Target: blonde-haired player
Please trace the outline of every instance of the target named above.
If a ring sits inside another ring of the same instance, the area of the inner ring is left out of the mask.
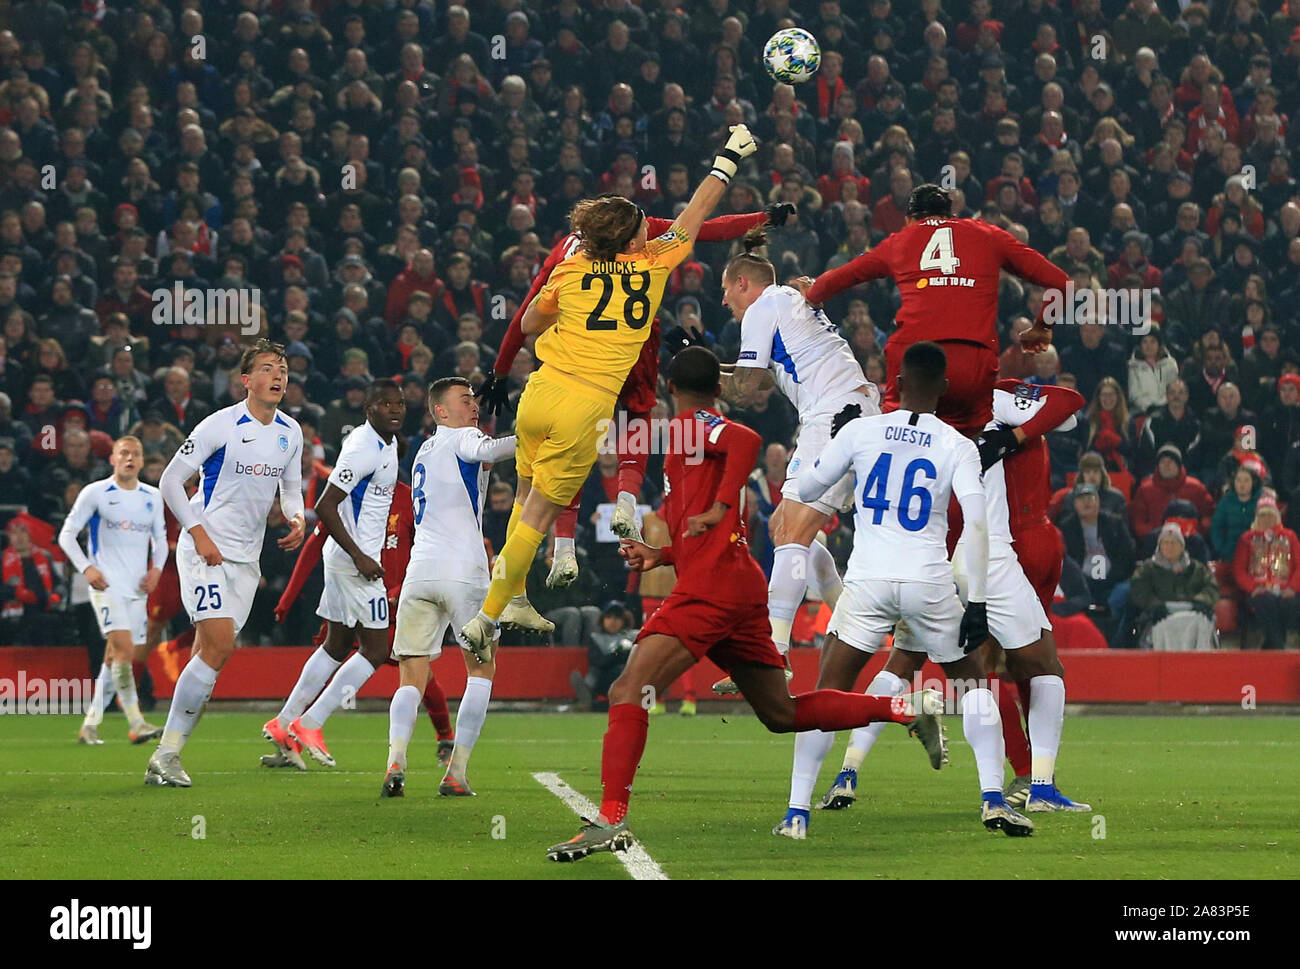
[[[544,535],[580,490],[596,459],[598,446],[613,416],[618,395],[649,333],[671,271],[691,253],[698,228],[720,200],[740,161],[757,150],[746,126],[737,125],[691,200],[666,233],[649,240],[644,212],[627,198],[612,196],[578,202],[571,216],[571,230],[582,238],[582,248],[558,265],[522,317],[522,332],[537,335],[536,356],[543,362],[520,398],[516,423],[518,489],[506,537],[483,608],[461,631],[477,651],[488,648],[506,606],[525,593],[526,577]]]
[[[94,696],[77,737],[80,744],[101,744],[97,731],[113,687],[129,721],[129,741],[139,744],[161,736],[162,728],[147,723],[140,712],[132,668],[135,646],[145,642],[147,625],[147,597],[158,584],[168,553],[162,498],[158,490],[137,480],[143,464],[143,448],[140,439],[126,434],[115,442],[109,459],[114,474],[84,486],[58,533],[58,543],[75,569],[84,574],[90,586],[90,602],[107,645]],[[90,554],[86,555],[77,538],[84,528],[88,531]]]

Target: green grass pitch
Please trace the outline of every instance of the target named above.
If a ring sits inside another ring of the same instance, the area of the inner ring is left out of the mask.
[[[1036,836],[1019,840],[984,831],[978,820],[974,761],[955,716],[947,718],[953,763],[938,774],[929,769],[919,744],[890,727],[864,767],[858,805],[843,813],[814,812],[808,840],[797,843],[770,835],[787,799],[792,738],[768,735],[751,715],[654,718],[632,803],[631,830],[669,878],[1294,878],[1300,866],[1294,811],[1300,792],[1296,719],[1261,714],[1229,717],[1120,716],[1067,718],[1059,775],[1065,792],[1094,806],[1086,815],[1035,815]],[[339,768],[301,772],[260,768],[257,758],[272,749],[259,735],[266,714],[216,711],[205,715],[183,759],[196,784],[189,790],[147,788],[141,783],[149,749],[128,746],[121,715],[110,715],[101,729],[104,747],[76,745],[77,717],[5,716],[0,734],[0,875],[6,878],[391,878],[626,879],[627,871],[609,854],[562,866],[544,860],[545,848],[576,833],[577,816],[531,775],[552,771],[589,798],[598,801],[600,744],[606,718],[600,715],[492,712],[469,768],[477,799],[440,799],[433,732],[423,715],[413,740],[405,799],[380,800],[388,718],[382,713],[339,712],[326,729]],[[847,735],[842,735],[825,766],[817,795],[832,778]]]

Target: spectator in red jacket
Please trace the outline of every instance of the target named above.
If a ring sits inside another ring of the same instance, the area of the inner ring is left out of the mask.
[[[1234,559],[1234,577],[1238,586],[1247,596],[1246,604],[1250,614],[1263,630],[1263,648],[1285,648],[1287,634],[1300,628],[1300,541],[1294,531],[1283,526],[1275,497],[1266,491],[1258,500],[1252,527],[1239,538]]]
[[[870,199],[870,179],[856,171],[853,146],[850,142],[841,140],[833,147],[831,156],[832,172],[817,179],[817,188],[822,197],[823,205],[831,205],[840,201],[842,187],[845,182],[852,181],[858,185],[858,199]]]
[[[7,620],[25,620],[53,609],[60,601],[60,595],[55,592],[51,557],[48,553],[34,545],[27,526],[22,520],[15,518],[6,529],[8,544],[0,558],[3,588],[0,592],[1,614]]]
[[[1143,479],[1129,508],[1130,522],[1137,539],[1143,539],[1162,525],[1166,508],[1172,500],[1179,498],[1189,501],[1194,505],[1200,517],[1200,532],[1207,535],[1215,503],[1208,490],[1200,480],[1187,474],[1183,466],[1181,450],[1175,445],[1166,443],[1157,453],[1156,471]]]
[[[408,301],[411,293],[418,290],[428,293],[435,307],[441,304],[445,286],[435,273],[434,255],[430,250],[422,248],[416,251],[407,267],[395,277],[388,290],[385,312],[385,319],[390,329],[395,329],[407,314]]]

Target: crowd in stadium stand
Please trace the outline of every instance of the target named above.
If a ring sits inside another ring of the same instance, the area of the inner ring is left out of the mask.
[[[1152,293],[1148,313],[1057,327],[1051,352],[1026,357],[1014,338],[1038,312],[1044,293],[1006,276],[1001,289],[1002,376],[1075,386],[1089,402],[1075,431],[1051,435],[1056,518],[1069,555],[1057,609],[1064,644],[1170,648],[1297,645],[1300,611],[1300,469],[1300,3],[1277,0],[679,0],[484,0],[457,5],[427,0],[21,0],[0,13],[0,412],[0,522],[5,524],[0,642],[90,642],[85,579],[70,575],[52,537],[82,485],[105,475],[112,439],[129,431],[143,439],[149,483],[203,417],[240,399],[240,345],[259,333],[285,343],[292,376],[283,409],[303,424],[309,505],[375,377],[400,378],[407,400],[408,456],[431,431],[425,388],[433,378],[459,373],[478,384],[576,199],[610,190],[667,219],[682,207],[733,123],[746,122],[761,142],[716,214],[754,212],[779,199],[798,207],[767,249],[781,280],[838,267],[902,226],[910,190],[929,180],[953,189],[956,212],[1005,226],[1066,270],[1077,287]],[[596,528],[597,508],[617,494],[617,461],[603,458],[591,472],[580,517],[581,580],[565,591],[530,583],[539,610],[563,612],[570,635],[588,637],[610,599],[639,610],[641,590]],[[733,244],[706,243],[671,276],[660,320],[701,327],[723,361],[735,360],[740,328],[719,302],[719,274]],[[766,445],[750,483],[753,554],[771,562],[767,531],[798,422],[788,401],[771,391],[734,416],[761,432]],[[880,382],[898,294],[887,280],[850,289],[827,305],[871,380]],[[268,541],[262,560],[265,587],[243,637],[251,644],[307,642],[320,585],[308,586],[286,624],[270,614],[294,561]],[[823,51],[819,75],[797,88],[772,83],[760,62],[765,38],[791,24],[814,32]],[[189,289],[257,292],[253,323],[224,322],[172,295]],[[484,517],[487,539],[499,549],[513,496],[513,467],[498,466]],[[835,519],[825,538],[842,567],[851,545],[851,514]],[[516,399],[536,361],[523,350],[507,375]],[[653,459],[641,500],[657,505],[660,459]],[[799,638],[816,638],[815,614]]]

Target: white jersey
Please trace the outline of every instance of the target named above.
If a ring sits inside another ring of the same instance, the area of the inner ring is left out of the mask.
[[[139,587],[150,567],[163,568],[168,555],[162,496],[156,488],[139,482],[131,489],[121,488],[111,476],[85,485],[59,531],[59,544],[76,570],[82,572],[91,565],[96,566],[109,584],[109,591],[119,599],[144,598],[147,594]],[[90,555],[86,555],[77,539],[83,528],[88,532]]]
[[[951,584],[952,570],[947,553],[948,507],[951,495],[961,498],[982,494],[980,458],[975,444],[933,415],[897,410],[887,414],[860,418],[847,424],[825,448],[814,466],[813,475],[822,486],[833,483],[852,467],[856,475],[856,512],[854,545],[845,577],[847,581],[876,579]]]
[[[984,473],[984,482],[991,557],[1011,555],[1013,542],[1009,524],[1009,507],[1003,461],[998,461]],[[1046,403],[1041,391],[1037,385],[1022,384],[1013,392],[995,388],[993,395],[993,419],[984,429],[1021,426],[1035,416]],[[1069,431],[1077,425],[1077,417],[1072,414],[1054,430]]]
[[[490,579],[482,531],[482,514],[490,468],[484,465],[515,454],[516,436],[493,439],[474,426],[455,428],[439,427],[433,436],[422,444],[412,465],[411,480],[415,537],[408,567],[408,580],[434,578],[487,585]]]
[[[878,391],[866,379],[848,344],[822,310],[811,307],[799,291],[789,286],[769,285],[745,312],[741,324],[741,344],[736,366],[772,370],[778,387],[797,408],[802,425],[817,416],[837,413],[860,386],[866,385],[872,402],[878,402]]]
[[[376,561],[380,559],[386,534],[387,520],[398,476],[398,461],[396,437],[387,444],[367,421],[350,432],[343,442],[339,456],[327,481],[348,495],[348,500],[339,504],[340,514],[345,530],[365,555]],[[355,568],[350,555],[331,537],[326,540],[323,551],[323,561],[326,569],[353,572]]]
[[[199,488],[188,503],[225,559],[235,562],[254,563],[259,560],[269,514],[277,492],[301,494],[302,433],[296,421],[277,410],[270,424],[263,424],[250,414],[245,401],[219,410],[202,421],[180,447],[172,461],[200,474]],[[193,540],[187,528],[183,532],[179,543],[192,548]]]

